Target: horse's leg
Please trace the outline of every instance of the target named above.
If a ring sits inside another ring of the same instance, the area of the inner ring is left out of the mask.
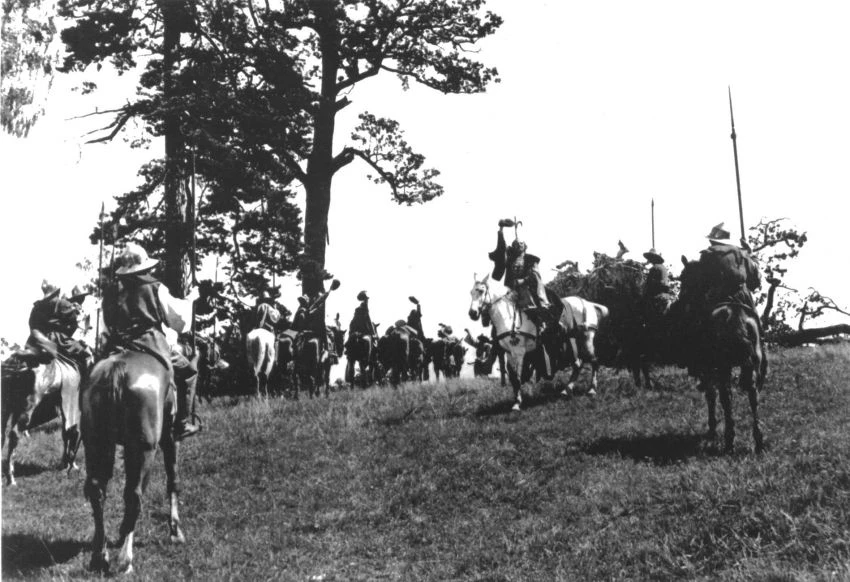
[[[731,370],[725,367],[718,375],[718,380],[720,395],[720,399],[724,414],[724,449],[727,454],[733,452],[735,431],[734,426],[734,416],[732,406],[731,381]]]
[[[3,472],[5,476],[7,485],[12,486],[16,486],[16,481],[14,473],[14,452],[20,439],[21,432],[15,422],[9,431],[7,450],[3,460]]]
[[[74,470],[79,468],[75,461],[80,442],[80,438],[78,425],[74,425],[68,429],[63,429],[62,433],[63,439],[63,450],[62,467],[67,470],[69,475]]]
[[[124,493],[124,516],[119,531],[121,549],[116,564],[116,571],[120,573],[129,573],[133,571],[132,561],[133,557],[135,527],[141,511],[142,496],[147,485],[156,450],[156,444],[133,439],[142,435],[132,435],[124,445],[124,458],[126,479]]]
[[[654,387],[650,377],[650,363],[645,358],[641,358],[641,367],[645,381],[646,386],[647,390],[652,390]]]
[[[179,444],[174,440],[172,430],[164,428],[160,440],[160,444],[163,454],[167,483],[167,491],[170,505],[169,522],[170,538],[173,543],[185,543],[185,537],[181,527],[178,508],[180,485],[178,467]]]
[[[500,373],[500,378],[501,386],[506,386],[506,371],[505,354],[503,350],[499,350],[498,357]]]
[[[521,381],[520,378],[521,369],[515,369],[515,363],[509,361],[507,371],[514,394],[514,403],[512,407],[512,411],[520,411],[522,402]]]
[[[706,400],[708,417],[708,427],[707,438],[711,440],[715,440],[717,435],[716,431],[717,427],[716,408],[717,394],[716,383],[710,374],[705,374],[700,377],[699,381]]]
[[[89,500],[92,510],[94,525],[94,534],[92,542],[92,554],[89,568],[94,571],[101,572],[108,571],[108,553],[106,547],[106,538],[104,520],[104,507],[107,494],[107,487],[113,473],[116,446],[111,437],[104,431],[91,430],[87,435],[84,443],[86,468],[87,473],[84,488],[84,495]]]
[[[764,451],[763,438],[758,411],[759,401],[759,395],[754,383],[753,377],[756,372],[754,368],[747,366],[741,368],[741,383],[748,396],[751,410],[753,426],[752,430],[755,448],[755,452],[760,454]]]
[[[599,366],[597,360],[593,343],[595,332],[591,331],[584,332],[584,344],[583,346],[585,359],[591,364],[591,387],[587,393],[587,395],[593,397],[597,395],[596,390],[598,386],[597,379],[597,374]]]

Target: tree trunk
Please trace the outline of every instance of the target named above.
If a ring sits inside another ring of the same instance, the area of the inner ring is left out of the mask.
[[[173,112],[173,107],[164,121],[165,155],[165,169],[164,188],[166,224],[165,229],[165,240],[166,248],[164,264],[163,281],[172,293],[180,297],[185,296],[189,285],[189,242],[192,236],[189,211],[189,198],[183,177],[183,153],[184,145],[180,130],[180,120],[178,115]],[[172,77],[178,55],[180,40],[181,16],[184,8],[182,0],[159,0],[163,18],[163,70],[162,87],[165,104],[169,106],[175,97],[174,82]]]
[[[803,344],[812,342],[818,339],[829,337],[841,334],[850,334],[850,324],[840,324],[819,328],[806,329],[779,335],[769,335],[765,338],[767,342],[776,343],[785,346],[798,346]]]
[[[774,305],[775,293],[779,283],[778,281],[771,283],[767,293],[765,305],[761,318],[763,330],[769,327],[770,316]]]
[[[336,80],[339,63],[339,43],[334,2],[316,2],[313,7],[319,24],[320,49],[322,54],[322,71],[321,98],[315,113],[314,124],[313,146],[307,165],[305,223],[304,233],[305,241],[304,260],[301,268],[303,293],[314,295],[324,291],[322,273],[325,267],[325,255],[333,173],[333,143],[336,109]]]

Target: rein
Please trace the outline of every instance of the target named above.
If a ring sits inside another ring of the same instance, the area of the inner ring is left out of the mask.
[[[519,306],[515,307],[510,330],[497,335],[495,339],[498,341],[506,337],[514,338],[518,335],[522,336],[528,339],[538,340],[539,336],[539,329],[537,336],[527,332],[517,331],[517,326],[522,324],[522,314]],[[479,309],[479,316],[486,307],[487,312],[497,303],[506,299],[510,293],[510,291],[499,297],[493,300],[490,291],[489,285],[484,285],[485,288]]]

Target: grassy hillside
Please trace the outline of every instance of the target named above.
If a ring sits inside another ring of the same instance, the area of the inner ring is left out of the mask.
[[[658,371],[661,387],[653,393],[634,389],[626,374],[603,370],[599,398],[558,398],[554,386],[538,386],[523,413],[510,413],[510,391],[488,381],[461,380],[454,383],[336,393],[329,400],[256,402],[222,399],[203,410],[206,431],[182,446],[182,517],[189,543],[178,547],[168,543],[163,470],[158,465],[144,505],[137,537],[136,576],[141,579],[288,580],[700,580],[849,580],[850,568],[850,348],[833,347],[776,352],[761,403],[768,453],[760,457],[753,454],[747,399],[735,392],[738,434],[735,455],[718,454],[719,444],[705,442],[706,411],[702,396],[679,370]],[[79,473],[69,478],[56,470],[62,439],[56,433],[35,435],[21,447],[19,487],[3,490],[3,579],[85,578],[92,524]],[[110,539],[115,539],[122,509],[120,467],[110,489],[107,515]]]

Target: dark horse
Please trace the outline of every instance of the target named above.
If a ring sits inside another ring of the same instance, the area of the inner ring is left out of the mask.
[[[128,351],[107,358],[97,363],[81,393],[81,434],[85,450],[87,476],[84,491],[92,507],[94,522],[93,552],[90,567],[97,571],[132,572],[134,531],[141,509],[141,500],[148,483],[158,443],[163,452],[170,508],[169,525],[171,541],[181,543],[186,540],[180,526],[178,510],[178,483],[177,464],[178,446],[173,437],[172,428],[176,405],[167,368],[151,354]],[[119,531],[121,549],[116,563],[111,568],[108,560],[104,522],[104,507],[108,483],[113,474],[116,447],[123,444],[125,473],[124,516]]]
[[[701,267],[698,261],[689,262],[682,256],[684,267],[681,275],[682,289],[680,299],[681,305],[674,311],[685,318],[685,324],[680,324],[688,354],[684,358],[691,367],[691,372],[700,378],[708,408],[709,438],[716,439],[716,402],[718,390],[724,413],[725,433],[724,437],[725,451],[732,452],[734,443],[734,422],[732,406],[731,373],[734,367],[740,368],[740,388],[748,395],[753,423],[752,430],[756,452],[762,452],[764,447],[758,412],[759,392],[763,386],[767,371],[767,360],[762,341],[758,316],[750,307],[732,298],[717,304],[705,307],[699,305],[699,298],[704,296],[705,282],[702,276]]]
[[[381,348],[381,352],[382,359],[390,374],[390,382],[395,388],[399,385],[401,381],[409,379],[409,374],[411,343],[411,335],[404,326],[396,326],[389,329]]]
[[[439,338],[430,342],[429,351],[429,359],[432,363],[434,368],[435,380],[439,380],[441,372],[446,378],[459,377],[464,360],[466,349],[460,341],[450,342],[443,338]]]
[[[366,388],[371,382],[370,376],[374,370],[371,364],[373,357],[373,336],[360,333],[355,333],[349,339],[345,347],[345,352],[347,359],[345,376],[345,380],[353,388],[356,376],[355,371],[355,364],[359,365],[360,381],[361,388]]]

